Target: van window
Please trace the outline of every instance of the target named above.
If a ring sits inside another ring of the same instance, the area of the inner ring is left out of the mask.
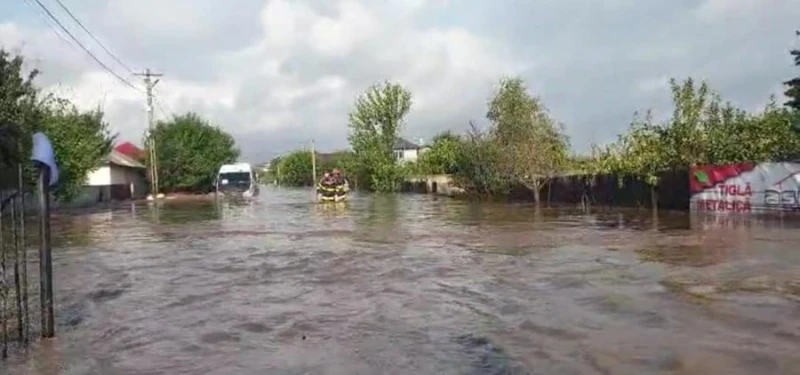
[[[223,182],[225,179],[229,185],[249,185],[251,181],[250,174],[249,172],[232,172],[230,173],[223,173],[219,174],[218,179],[220,185],[227,184]]]

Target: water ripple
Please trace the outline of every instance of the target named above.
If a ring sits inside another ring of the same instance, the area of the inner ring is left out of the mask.
[[[356,194],[346,207],[311,204],[308,192],[267,188],[255,202],[206,203],[124,206],[105,212],[58,217],[54,224],[55,262],[60,339],[40,346],[29,357],[10,360],[11,373],[50,373],[45,369],[62,368],[64,373],[129,374],[219,374],[248,373],[293,374],[669,374],[791,374],[800,369],[797,345],[800,334],[800,255],[795,246],[800,236],[794,229],[761,221],[727,220],[670,213],[659,216],[637,211],[601,211],[589,213],[569,208],[539,209],[532,206],[465,202],[417,195],[373,196]]]

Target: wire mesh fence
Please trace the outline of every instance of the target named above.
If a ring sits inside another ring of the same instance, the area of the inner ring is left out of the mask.
[[[23,182],[23,166],[19,165],[15,168],[8,168],[0,170],[0,229],[0,357],[6,358],[13,349],[24,349],[28,347],[34,335],[40,331],[39,326],[32,325],[31,313],[32,301],[38,297],[29,271],[39,262],[32,251],[34,243],[29,235],[37,233],[36,219],[38,215],[29,205],[30,195]]]

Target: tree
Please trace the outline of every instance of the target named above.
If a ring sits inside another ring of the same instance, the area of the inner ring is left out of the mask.
[[[773,97],[761,113],[751,114],[726,102],[703,81],[698,87],[690,77],[679,83],[674,79],[670,80],[674,109],[671,119],[661,124],[655,124],[649,112],[642,118],[636,115],[627,133],[620,136],[617,142],[595,153],[595,170],[614,173],[620,176],[630,176],[642,178],[652,186],[656,185],[662,173],[670,169],[682,169],[701,164],[722,164],[740,162],[754,162],[781,161],[796,157],[800,152],[800,139],[792,127],[793,115],[788,109],[779,108]]]
[[[663,128],[653,123],[651,112],[648,111],[642,119],[638,113],[634,114],[634,119],[631,124],[628,133],[620,137],[617,144],[606,154],[612,158],[608,159],[610,170],[621,178],[625,176],[632,176],[643,178],[649,185],[653,186],[657,184],[661,173],[666,170],[669,162],[668,155],[673,154],[668,148],[668,142],[664,139],[669,137]]]
[[[499,87],[488,105],[487,117],[493,124],[492,133],[501,150],[504,171],[510,179],[532,191],[536,202],[540,202],[540,190],[544,184],[563,170],[568,160],[569,152],[569,144],[562,125],[551,118],[540,99],[529,94],[521,78],[505,78],[500,81]]]
[[[502,173],[503,168],[501,164],[504,160],[502,156],[503,151],[491,137],[491,135],[478,129],[471,121],[470,129],[456,157],[456,172],[453,176],[455,184],[462,188],[468,193],[480,195],[503,195],[509,192],[512,183],[506,174]]]
[[[313,170],[311,152],[306,150],[296,150],[281,158],[276,168],[280,168],[280,174],[277,181],[282,185],[291,186],[313,186]]]
[[[464,141],[458,136],[449,131],[445,131],[436,135],[433,139],[431,146],[419,156],[417,163],[417,169],[419,173],[430,174],[454,174],[458,172],[458,160]]]
[[[783,84],[789,87],[785,90],[785,95],[789,100],[784,104],[788,107],[796,111],[800,111],[800,76],[788,80]],[[790,54],[793,58],[795,66],[800,67],[800,49],[794,49],[790,51]],[[795,33],[800,37],[800,30]]]
[[[667,143],[660,151],[666,153],[665,157],[668,164],[674,167],[685,167],[702,163],[708,160],[707,149],[707,137],[710,124],[709,117],[709,105],[714,104],[718,107],[719,100],[717,95],[713,93],[707,83],[703,80],[698,87],[691,77],[680,83],[674,78],[669,81],[673,99],[673,114],[669,123],[662,126],[653,126],[649,114],[646,128],[654,128],[661,132],[662,140]]]
[[[240,154],[232,135],[211,124],[205,119],[192,112],[172,118],[167,121],[159,121],[152,132],[146,140],[145,144],[150,145],[154,144],[157,152],[159,181],[162,189],[166,192],[207,192],[212,189],[218,168],[222,165],[235,162]],[[147,164],[151,163],[148,157]]]
[[[388,82],[372,86],[361,96],[356,100],[355,107],[349,116],[349,123],[350,133],[348,139],[356,158],[355,172],[361,181],[374,191],[387,192],[397,190],[402,179],[402,169],[398,166],[393,157],[392,151],[394,143],[404,123],[404,119],[410,110],[412,103],[412,94],[401,85]]]
[[[49,98],[44,104],[42,110],[44,114],[42,129],[51,139],[60,173],[59,182],[54,191],[56,198],[65,201],[69,201],[78,195],[81,189],[85,184],[88,173],[100,166],[110,153],[116,135],[112,135],[108,129],[108,125],[103,119],[103,113],[98,109],[90,111],[80,111],[72,104],[68,100],[56,98]]]
[[[41,121],[41,114],[38,103],[38,91],[33,82],[39,73],[37,69],[25,74],[23,70],[24,57],[17,55],[13,55],[5,50],[0,48],[0,190],[11,187],[17,179],[17,164],[27,160],[30,154],[31,134],[38,129],[38,125]]]
[[[25,165],[25,183],[32,183],[34,172],[28,160],[31,152],[31,135],[37,131],[42,131],[51,139],[59,170],[59,182],[53,191],[56,198],[62,201],[68,201],[77,196],[86,181],[87,174],[99,166],[108,155],[115,137],[109,133],[108,124],[103,121],[103,114],[100,110],[80,111],[66,99],[61,99],[51,95],[40,98],[39,92],[33,82],[39,73],[36,69],[24,75],[23,70],[23,56],[13,56],[4,50],[0,50],[0,189],[8,188],[17,181],[17,163]]]

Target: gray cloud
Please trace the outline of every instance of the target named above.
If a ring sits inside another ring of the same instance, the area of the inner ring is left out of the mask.
[[[609,141],[626,128],[635,110],[653,108],[663,113],[669,111],[669,93],[664,84],[669,77],[706,79],[727,98],[748,109],[762,105],[784,80],[796,73],[788,56],[800,12],[795,0],[678,0],[664,3],[627,0],[602,1],[489,1],[469,0],[431,3],[415,9],[412,2],[360,2],[364,9],[342,2],[317,0],[284,2],[265,11],[266,1],[245,0],[232,5],[210,0],[141,1],[101,0],[77,4],[74,10],[105,43],[136,68],[147,66],[165,72],[162,98],[175,111],[196,110],[235,134],[246,158],[256,162],[303,145],[313,138],[321,150],[346,147],[347,114],[356,96],[368,86],[383,79],[397,80],[413,89],[416,101],[404,133],[409,139],[427,138],[444,129],[466,130],[469,120],[484,123],[485,104],[497,79],[506,74],[520,74],[566,126],[577,150],[587,150],[590,142]],[[97,68],[74,51],[59,47],[56,54],[45,47],[57,39],[39,22],[40,29],[16,28],[46,74],[40,84],[73,84],[83,91],[97,85],[81,74]],[[129,93],[108,102],[109,121],[125,136],[138,140],[143,129],[140,99]],[[12,12],[16,18],[1,20],[14,26],[36,24],[19,18],[23,12]],[[9,34],[0,30],[0,39]]]

